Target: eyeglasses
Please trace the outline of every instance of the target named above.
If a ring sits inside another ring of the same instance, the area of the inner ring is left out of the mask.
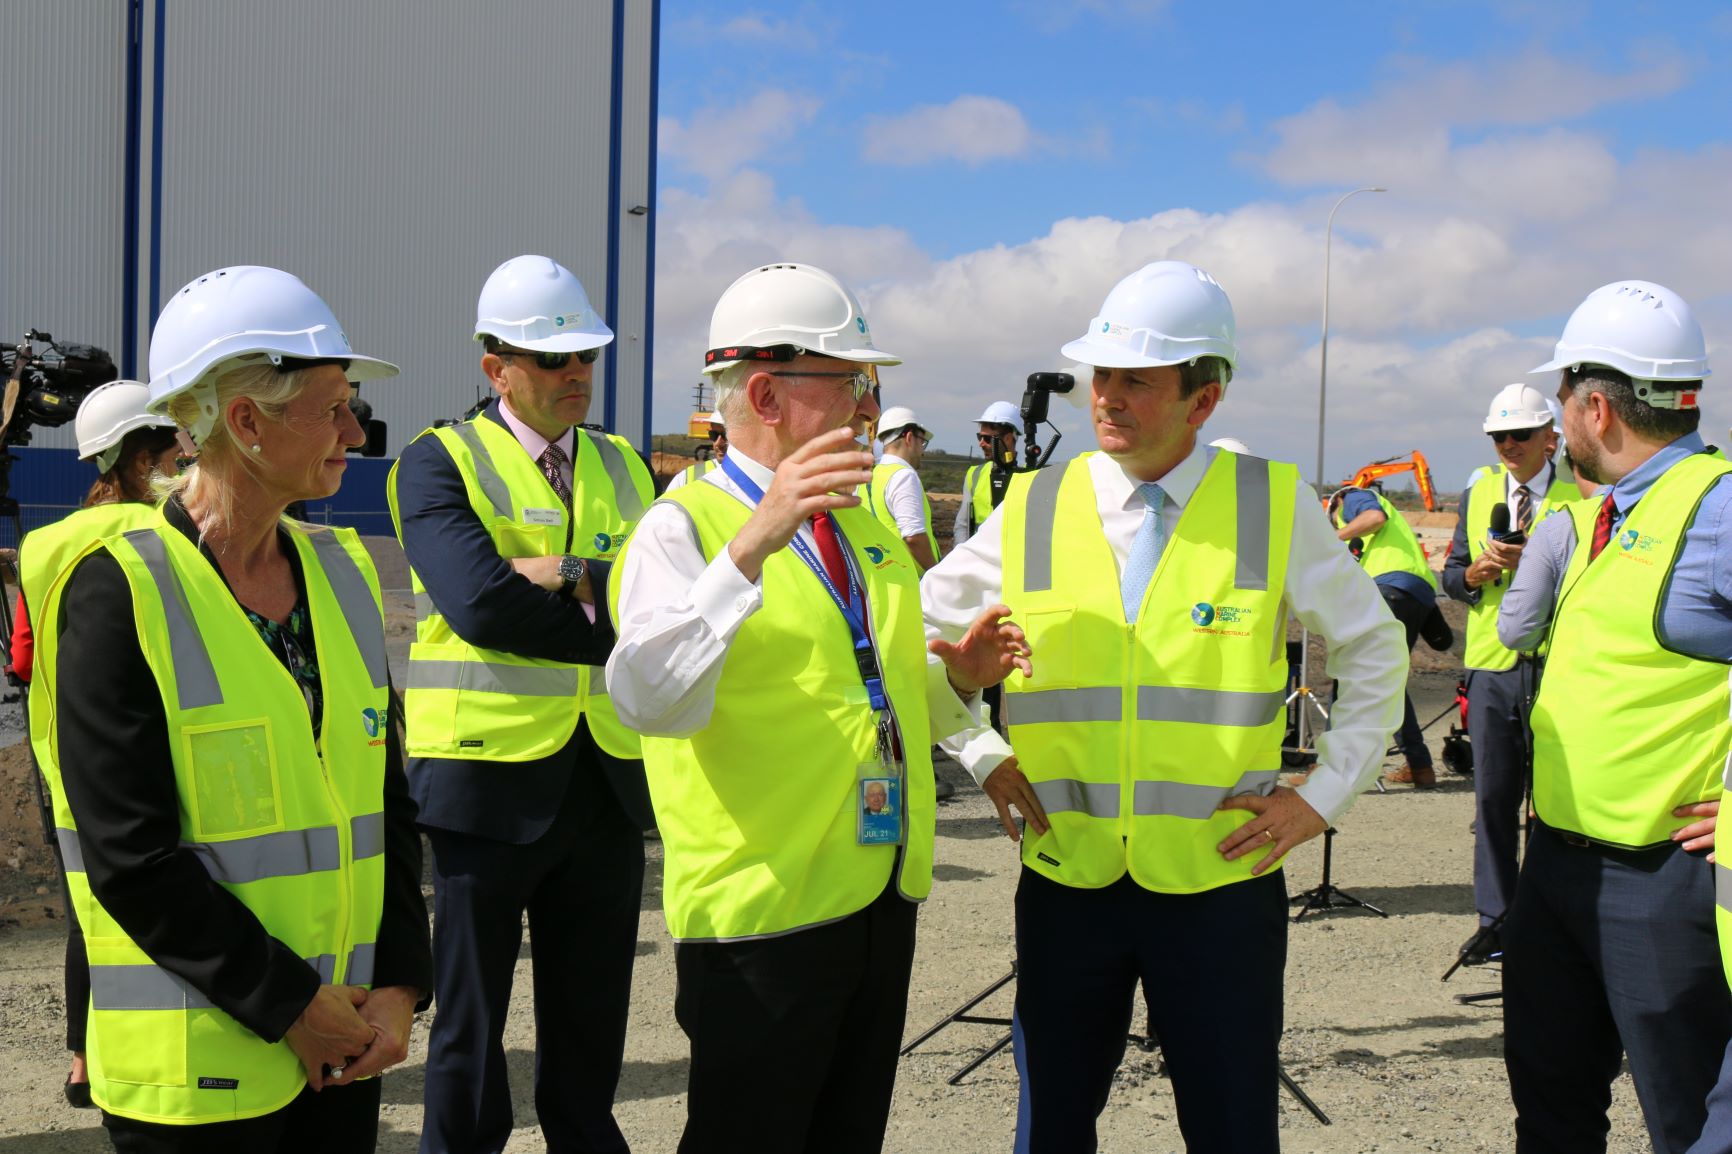
[[[1507,439],[1512,439],[1518,443],[1527,443],[1540,429],[1525,429],[1511,430],[1494,432],[1489,434],[1496,444],[1501,444]]]
[[[855,370],[848,371],[772,371],[768,374],[775,377],[796,378],[804,377],[815,378],[833,378],[840,379],[849,386],[853,400],[857,402],[870,393],[876,403],[880,400],[880,388],[866,372]]]
[[[502,347],[494,354],[503,357],[522,357],[533,358],[535,365],[542,370],[555,371],[566,367],[574,355],[581,364],[592,364],[598,359],[600,348],[587,349],[575,353],[565,352],[533,351]]]
[[[726,433],[725,429],[715,429],[708,434],[708,438],[712,443],[726,437]]]

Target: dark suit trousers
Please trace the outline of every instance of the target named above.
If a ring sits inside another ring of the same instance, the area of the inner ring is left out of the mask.
[[[1474,894],[1481,925],[1487,925],[1508,910],[1516,889],[1521,815],[1528,774],[1529,713],[1527,683],[1532,680],[1537,691],[1537,671],[1520,664],[1507,671],[1468,670],[1466,682],[1469,703],[1467,720],[1474,759],[1475,823]]]
[[[643,837],[601,772],[582,760],[546,833],[523,846],[429,827],[435,889],[434,951],[436,1015],[430,1032],[421,1154],[480,1154],[501,1149],[512,1131],[513,1115],[503,1034],[526,911],[532,942],[536,1036],[535,1103],[547,1150],[556,1154],[626,1151],[628,1146],[611,1114],[622,1064],[644,869]]]
[[[1610,1086],[1626,1054],[1655,1152],[1683,1154],[1700,1136],[1732,1032],[1732,1005],[1716,942],[1713,865],[1674,846],[1637,852],[1572,846],[1543,824],[1533,834],[1504,933],[1505,1057],[1515,1107],[1517,1154],[1593,1154],[1606,1150]]]
[[[914,951],[917,905],[898,896],[893,880],[871,905],[839,921],[772,938],[733,943],[681,943],[676,946],[676,1018],[691,1042],[687,1125],[678,1148],[680,1154],[874,1154],[881,1150],[894,1086]]]
[[[1145,890],[1128,876],[1102,889],[1070,888],[1024,868],[1015,900],[1018,973],[1016,1015],[1026,1042],[1029,1154],[1084,1154],[1097,1150],[1096,1117],[1103,1110],[1130,1031],[1135,990],[1141,983],[1171,1081],[1181,1133],[1193,1154],[1275,1154],[1278,1150],[1279,1041],[1283,1024],[1283,979],[1288,935],[1283,871],[1195,894],[1163,894]]]
[[[1432,611],[1432,604],[1428,604],[1400,589],[1389,585],[1378,585],[1379,591],[1396,619],[1403,624],[1410,655],[1423,624]],[[1408,765],[1413,768],[1428,769],[1433,767],[1433,759],[1420,727],[1410,693],[1404,695],[1404,713],[1402,723],[1396,734],[1396,743],[1401,750]]]

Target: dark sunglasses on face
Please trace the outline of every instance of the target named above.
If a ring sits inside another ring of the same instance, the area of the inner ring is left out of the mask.
[[[581,364],[592,364],[598,359],[600,348],[587,349],[575,353],[569,352],[536,352],[511,348],[501,348],[496,355],[504,357],[521,357],[532,358],[538,368],[548,371],[555,371],[566,367],[574,355]]]
[[[1540,429],[1524,429],[1493,432],[1490,435],[1496,444],[1502,444],[1507,439],[1512,439],[1518,443],[1527,443]]]

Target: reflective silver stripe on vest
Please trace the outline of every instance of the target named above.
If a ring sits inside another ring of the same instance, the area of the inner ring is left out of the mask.
[[[413,689],[442,689],[536,697],[576,696],[578,690],[578,671],[576,667],[534,667],[476,661],[411,660],[408,667],[408,688]]]
[[[1081,812],[1097,818],[1117,819],[1120,811],[1120,786],[1116,783],[1089,783],[1074,779],[1055,779],[1031,783],[1032,788],[1042,807],[1048,814],[1064,812]]]
[[[351,818],[352,857],[355,861],[382,855],[385,851],[385,815],[381,812]]]
[[[85,873],[81,847],[76,830],[57,827],[55,831],[56,840],[64,870],[69,873]]]
[[[1732,868],[1723,863],[1716,861],[1714,872],[1716,902],[1720,909],[1732,914]]]
[[[365,577],[354,559],[333,533],[327,530],[316,530],[307,535],[341,609],[349,632],[354,638],[365,664],[372,687],[385,688],[388,673],[383,633],[383,622]]]
[[[217,1008],[208,998],[176,975],[153,964],[99,965],[90,966],[91,1006],[98,1010],[164,1010],[168,1011]],[[317,974],[321,984],[331,984],[335,975],[335,955],[326,954],[304,959]],[[351,954],[352,960],[366,950],[366,968],[370,979],[372,967],[372,944],[357,947]]]
[[[373,980],[376,948],[374,943],[364,943],[356,946],[351,950],[345,970],[345,983],[357,985],[370,985]]]
[[[337,828],[326,826],[302,830],[285,831],[220,842],[182,843],[182,847],[197,855],[214,881],[241,884],[277,877],[298,876],[338,869],[342,862]]]
[[[615,503],[623,520],[634,523],[643,517],[644,506],[633,479],[623,453],[605,434],[586,429],[582,430],[598,452],[615,491]]]
[[[1236,561],[1235,585],[1240,589],[1267,591],[1269,579],[1269,547],[1271,506],[1269,490],[1270,467],[1268,460],[1241,455],[1235,457]]]
[[[1118,686],[1077,689],[1058,689],[1035,692],[1018,692],[1006,695],[1008,720],[1011,725],[1040,724],[1066,722],[1116,722],[1121,720],[1121,691]]]
[[[430,595],[423,591],[413,593],[413,603],[417,624],[424,622],[429,618],[437,613],[436,609]]]
[[[222,704],[223,697],[211,657],[193,621],[184,590],[168,559],[166,544],[155,530],[139,529],[125,533],[124,538],[140,556],[156,585],[166,621],[177,687],[179,708],[184,711]]]
[[[1255,692],[1149,686],[1139,686],[1137,692],[1137,717],[1138,721],[1179,722],[1236,727],[1257,727],[1273,721],[1282,708],[1285,694],[1281,691]]]
[[[1053,540],[1059,490],[1066,468],[1046,468],[1036,472],[1029,486],[1024,509],[1025,532],[1023,592],[1039,592],[1051,589]]]
[[[496,516],[509,520],[514,517],[514,507],[509,488],[495,466],[478,430],[474,426],[474,422],[462,422],[451,427],[452,431],[468,447],[474,460],[476,477],[484,495],[492,506]]]
[[[92,1007],[97,1010],[173,1010],[214,1008],[211,1001],[180,978],[153,964],[89,966]]]
[[[1133,815],[1138,816],[1166,816],[1205,820],[1214,814],[1220,803],[1230,797],[1246,795],[1267,796],[1275,787],[1279,771],[1248,771],[1232,787],[1223,787],[1163,781],[1138,781],[1133,784]]]

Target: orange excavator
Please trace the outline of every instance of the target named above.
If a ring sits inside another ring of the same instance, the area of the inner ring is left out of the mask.
[[[1409,458],[1389,458],[1376,461],[1361,468],[1347,484],[1352,487],[1367,488],[1381,483],[1384,478],[1412,471],[1426,511],[1435,512],[1437,507],[1430,469],[1425,457],[1420,451],[1414,450]]]

